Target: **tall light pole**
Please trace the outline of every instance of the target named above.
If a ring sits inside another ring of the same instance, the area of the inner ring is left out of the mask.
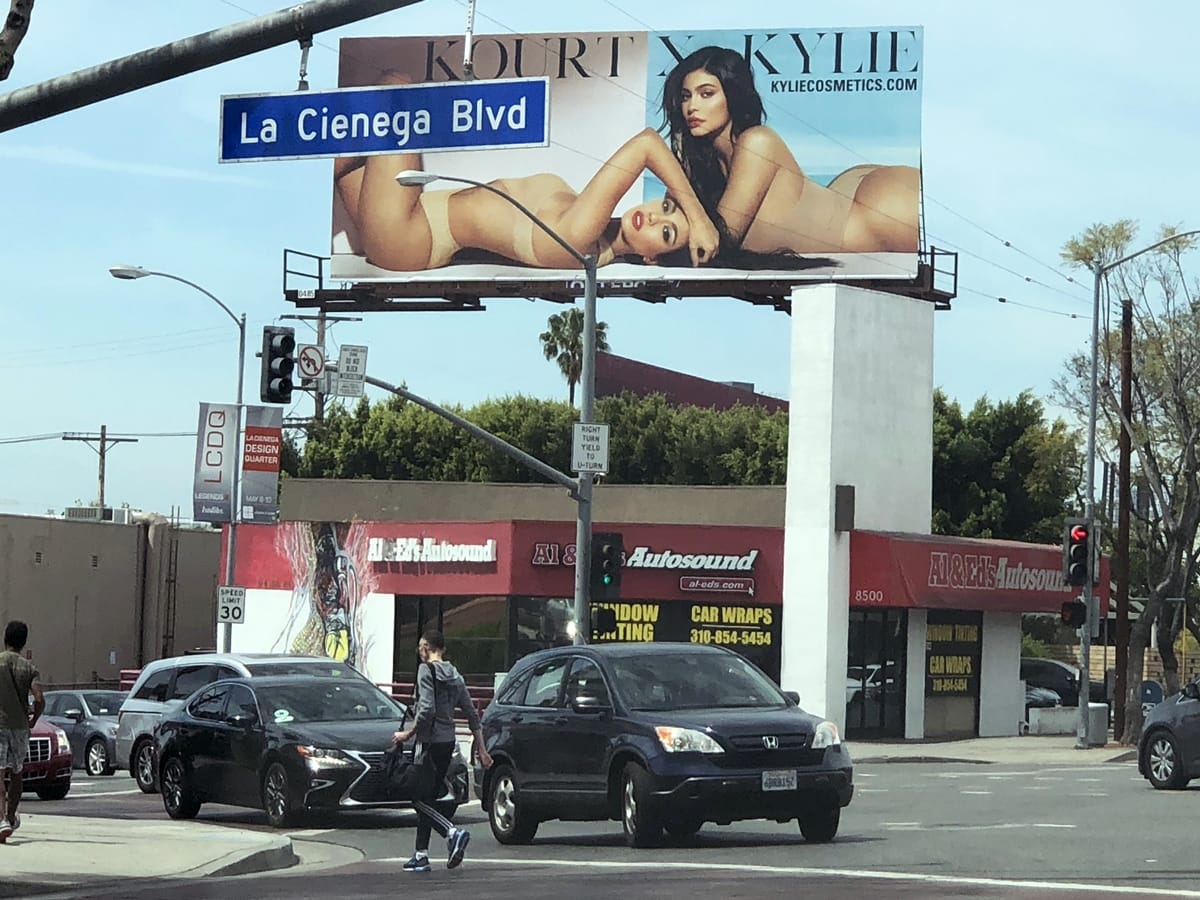
[[[1193,230],[1168,236],[1148,246],[1107,263],[1093,261],[1094,285],[1090,371],[1089,409],[1086,456],[1085,516],[1092,541],[1098,544],[1098,537],[1095,527],[1095,505],[1094,500],[1096,457],[1096,439],[1098,400],[1098,358],[1100,303],[1103,281],[1108,272],[1133,259],[1179,239],[1200,235],[1200,230]],[[1094,581],[1097,575],[1093,568],[1097,559],[1097,552],[1091,552],[1087,563],[1088,573],[1083,592],[1087,620],[1081,632],[1081,660],[1079,686],[1079,718],[1076,747],[1081,749],[1088,747],[1088,706],[1090,699],[1090,660],[1091,632],[1093,625]],[[1117,609],[1117,617],[1128,616],[1128,610]]]
[[[441,180],[461,183],[485,189],[509,202],[579,262],[585,273],[583,352],[580,382],[580,424],[593,423],[595,395],[596,321],[597,268],[595,255],[580,253],[534,213],[513,197],[489,184],[467,178],[406,169],[395,177],[402,186],[422,186]],[[577,524],[574,595],[575,629],[574,644],[586,644],[590,627],[588,608],[588,587],[591,549],[593,472],[581,472],[578,476],[577,501]]]
[[[140,266],[118,265],[109,268],[111,276],[123,280],[135,280],[150,276],[162,277],[188,285],[206,296],[215,303],[232,319],[239,329],[239,348],[236,402],[237,407],[236,454],[231,484],[231,513],[224,582],[226,586],[235,586],[236,560],[236,533],[241,511],[239,491],[239,477],[241,465],[241,442],[243,411],[243,397],[246,333],[246,317],[244,312],[240,317],[234,314],[224,302],[201,286],[181,277],[168,273],[148,270]],[[223,627],[221,651],[227,653],[231,650],[232,623],[226,622]]]

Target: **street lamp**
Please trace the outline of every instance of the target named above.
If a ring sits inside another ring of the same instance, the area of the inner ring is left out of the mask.
[[[1089,410],[1086,457],[1085,517],[1092,541],[1098,543],[1095,527],[1095,499],[1096,438],[1098,407],[1098,358],[1100,303],[1103,281],[1108,272],[1135,258],[1179,239],[1200,235],[1200,229],[1170,235],[1139,250],[1103,264],[1097,259],[1093,264],[1094,282],[1090,372]],[[1090,653],[1093,612],[1096,553],[1091,551],[1087,563],[1088,574],[1084,586],[1083,593],[1087,619],[1081,633],[1081,660],[1079,684],[1079,718],[1076,747],[1082,749],[1088,747],[1088,705],[1090,701]],[[1118,618],[1125,612],[1118,610]]]
[[[243,393],[246,335],[246,317],[244,312],[240,317],[234,314],[225,303],[206,289],[184,278],[168,273],[148,270],[139,266],[119,265],[110,267],[109,272],[115,278],[122,280],[135,280],[150,276],[162,277],[188,285],[206,296],[215,303],[232,319],[239,329],[239,350],[236,403],[237,407],[237,433],[236,450],[240,453],[243,410]],[[236,530],[240,512],[239,486],[240,458],[235,458],[231,486],[231,513],[224,584],[228,586],[235,585],[236,557]],[[231,649],[232,623],[226,622],[223,627],[221,651],[228,653]]]
[[[489,184],[467,178],[406,169],[396,176],[396,181],[403,186],[424,186],[439,180],[462,183],[484,189],[502,198],[515,207],[580,263],[585,273],[583,352],[580,382],[580,424],[593,423],[595,391],[597,265],[595,255],[580,253],[534,213],[513,197]],[[593,472],[581,472],[578,477],[574,604],[576,629],[573,640],[576,645],[585,644],[590,630],[587,597],[591,548]]]

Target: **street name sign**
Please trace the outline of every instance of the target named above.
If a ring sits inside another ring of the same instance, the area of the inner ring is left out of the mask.
[[[350,88],[270,94],[224,95],[221,99],[219,162],[238,162],[457,150],[549,146],[549,78],[529,78]]]
[[[572,461],[572,470],[578,473],[590,472],[596,474],[607,474],[609,465],[609,425],[592,423],[575,423],[573,434]]]

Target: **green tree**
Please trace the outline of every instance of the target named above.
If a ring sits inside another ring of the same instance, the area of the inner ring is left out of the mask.
[[[1081,459],[1077,436],[1061,419],[1047,424],[1042,403],[1025,390],[1015,400],[993,403],[984,396],[966,416],[957,402],[951,402],[939,388],[934,394],[933,525],[934,533],[1057,544],[1061,537],[1062,520],[1079,483]]]
[[[583,357],[583,338],[584,316],[580,307],[572,306],[563,312],[551,315],[548,320],[548,329],[539,336],[546,361],[556,361],[562,374],[568,383],[570,405],[574,406],[575,389],[581,378]],[[603,322],[596,322],[596,347],[598,351],[606,351],[610,349],[606,338],[607,324]]]
[[[1184,623],[1197,634],[1195,596],[1177,614],[1164,613],[1163,598],[1194,595],[1200,523],[1200,351],[1200,285],[1186,276],[1183,257],[1198,243],[1190,238],[1177,238],[1108,272],[1109,295],[1130,300],[1132,312],[1132,409],[1123,416],[1119,398],[1119,330],[1103,331],[1098,349],[1100,369],[1096,450],[1098,459],[1112,460],[1121,428],[1129,433],[1137,476],[1145,487],[1132,511],[1135,522],[1131,537],[1143,546],[1143,565],[1131,565],[1131,587],[1145,592],[1145,605],[1130,631],[1123,740],[1133,743],[1140,734],[1143,718],[1138,693],[1151,626],[1159,620],[1158,641],[1168,692],[1179,690],[1178,662],[1172,647]],[[1125,218],[1111,224],[1096,224],[1063,245],[1062,258],[1070,265],[1094,271],[1140,248],[1178,233],[1173,226],[1162,227],[1154,239],[1136,243],[1137,224]],[[1061,403],[1086,422],[1090,386],[1090,354],[1085,351],[1071,356],[1055,386]],[[1132,578],[1140,572],[1144,582],[1138,586]]]

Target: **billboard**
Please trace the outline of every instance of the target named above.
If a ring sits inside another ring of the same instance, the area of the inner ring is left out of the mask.
[[[272,524],[278,519],[278,492],[282,442],[282,408],[278,406],[247,406],[243,448],[241,496],[242,510],[241,522],[260,524]]]
[[[920,237],[922,28],[921,27],[690,31],[637,31],[475,36],[472,48],[474,77],[491,80],[544,77],[549,81],[549,144],[545,147],[346,155],[334,160],[331,277],[336,281],[404,284],[406,295],[443,296],[448,282],[577,283],[581,294],[580,262],[497,191],[523,204],[578,252],[595,254],[601,283],[872,280],[916,277]],[[339,88],[464,81],[462,36],[343,38],[340,49]],[[499,119],[507,111],[481,103],[476,120]],[[489,183],[490,192],[453,179]]]
[[[193,520],[197,522],[231,522],[234,506],[232,487],[237,461],[238,421],[238,406],[231,404],[216,404],[200,402],[193,489]]]

